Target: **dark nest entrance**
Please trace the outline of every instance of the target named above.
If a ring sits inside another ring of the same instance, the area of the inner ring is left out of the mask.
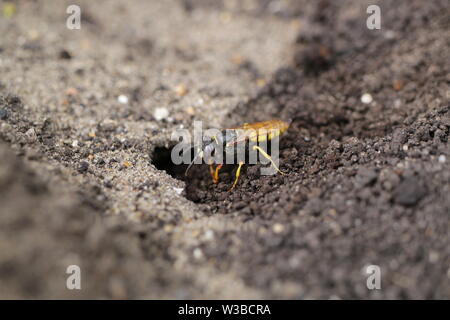
[[[202,203],[211,204],[211,201],[220,201],[225,199],[235,192],[242,192],[247,188],[256,186],[260,177],[260,169],[262,165],[258,164],[254,165],[244,165],[241,170],[241,176],[238,184],[234,190],[230,193],[230,189],[233,184],[235,178],[235,174],[238,166],[234,164],[224,165],[220,171],[220,181],[216,185],[213,181],[207,164],[192,165],[186,177],[185,172],[189,165],[185,164],[176,165],[172,162],[171,155],[174,146],[171,147],[159,147],[155,148],[153,156],[153,163],[158,170],[163,170],[171,176],[186,183],[186,198],[196,203]],[[191,160],[194,156],[192,150]],[[248,152],[245,159],[248,160]],[[270,150],[270,143],[267,149]]]

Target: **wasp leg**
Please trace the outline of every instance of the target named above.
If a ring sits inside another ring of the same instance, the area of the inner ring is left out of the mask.
[[[214,182],[215,183],[216,183],[215,178],[215,172],[213,164],[210,164],[209,167],[210,173],[212,178]]]
[[[223,165],[224,164],[219,164],[216,168],[214,173],[213,176],[214,183],[216,183],[216,185],[219,181],[219,172]]]
[[[232,186],[229,191],[233,190],[235,186],[236,186],[239,179],[241,168],[243,166],[244,162],[242,160],[240,163],[239,161],[239,165],[237,170],[236,173],[235,177],[236,177],[234,182]]]
[[[253,150],[258,150],[264,157],[270,161],[272,165],[280,174],[284,175],[285,173],[280,170],[277,166],[273,160],[261,147],[257,146],[253,146]]]

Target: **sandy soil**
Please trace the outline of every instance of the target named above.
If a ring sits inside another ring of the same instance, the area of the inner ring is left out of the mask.
[[[65,26],[69,1],[11,1],[17,12],[6,12],[0,0],[0,208],[0,298],[230,298],[247,299],[274,298],[297,299],[317,298],[450,299],[450,196],[450,64],[450,14],[447,0],[322,1],[213,1],[209,0],[189,1],[77,1],[82,10],[82,30],[68,30]],[[196,166],[188,178],[183,175],[185,167],[170,163],[171,133],[176,128],[191,128],[194,120],[203,120],[206,127],[225,127],[275,118],[293,121],[281,142],[280,166],[288,175],[260,176],[258,165],[246,168],[237,189],[228,193],[234,168],[222,172],[220,184],[213,185],[206,166]],[[364,269],[372,263],[381,266],[382,290],[367,290]],[[66,290],[66,268],[73,263],[82,269],[82,290]],[[367,5],[378,4],[382,7],[382,30],[366,29]]]

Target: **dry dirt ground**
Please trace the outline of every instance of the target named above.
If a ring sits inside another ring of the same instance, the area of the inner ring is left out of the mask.
[[[81,30],[66,29],[67,6],[75,1],[1,1],[0,36],[0,298],[271,298],[302,299],[315,298],[450,299],[450,147],[450,9],[448,0],[349,0],[337,1],[276,0],[215,1],[211,0],[131,1],[76,1],[82,11]],[[202,120],[206,127],[225,127],[274,118],[292,120],[291,127],[281,140],[280,163],[287,175],[259,176],[259,165],[247,167],[236,190],[228,192],[233,172],[224,170],[219,184],[213,185],[206,166],[196,166],[188,178],[183,177],[184,167],[170,163],[171,132],[178,128],[192,128],[193,120]],[[367,290],[365,268],[373,263],[381,267],[381,290]],[[367,5],[378,4],[382,11],[382,30],[367,30]],[[66,267],[75,264],[81,267],[81,290],[66,290]]]

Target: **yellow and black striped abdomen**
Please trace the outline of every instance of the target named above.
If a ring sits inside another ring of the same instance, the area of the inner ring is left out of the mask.
[[[246,123],[240,127],[231,128],[232,130],[236,130],[237,134],[235,141],[233,141],[229,144],[235,144],[246,141],[255,142],[270,140],[279,136],[285,132],[289,128],[289,123],[285,122],[281,120],[271,120],[267,121],[253,123]]]

